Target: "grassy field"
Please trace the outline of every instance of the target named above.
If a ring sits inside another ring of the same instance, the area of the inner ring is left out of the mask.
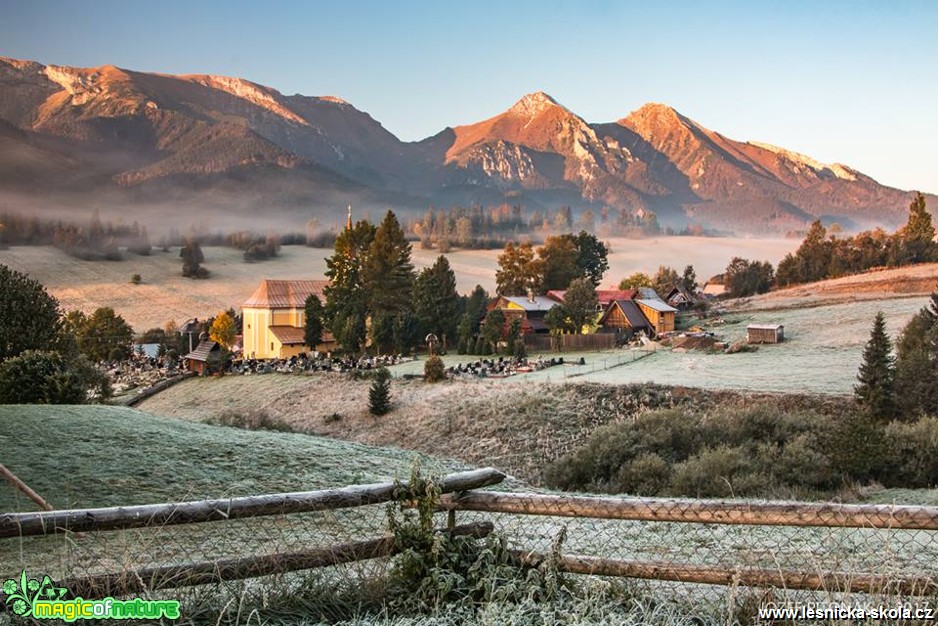
[[[381,480],[406,475],[413,454],[289,433],[250,432],[163,418],[130,409],[106,407],[34,407],[0,406],[0,441],[5,449],[4,462],[58,507],[113,505],[315,488]],[[902,573],[935,574],[938,554],[934,533],[650,523],[459,513],[461,524],[479,518],[493,521],[510,546],[546,552],[564,532],[563,553],[652,560],[665,563],[790,568],[812,572],[836,570],[898,575]],[[26,567],[58,576],[285,551],[384,534],[384,507],[370,508],[124,532],[94,533],[66,538],[0,541],[0,577]],[[555,623],[716,624],[735,614],[737,601],[756,592],[733,588],[642,583],[618,583],[574,577],[579,586],[575,596],[563,596],[557,602],[490,603],[449,613],[442,605],[433,616],[396,617],[363,615],[348,623],[362,624]],[[353,571],[341,568],[300,578],[296,589],[285,587],[281,577],[266,589],[263,581],[225,589],[228,604],[200,606],[200,622],[254,624],[317,623],[305,602],[324,602],[338,577],[346,584],[367,572],[382,571],[386,564]],[[5,490],[0,495],[0,510],[31,510],[33,506]],[[465,468],[457,462],[426,459],[424,466],[441,472]],[[618,405],[623,398],[607,395],[582,397],[582,402]],[[230,610],[232,599],[247,603],[246,615]],[[775,599],[820,599],[779,591]],[[312,598],[301,599],[315,585],[320,585]],[[551,384],[543,389],[555,394],[562,386]],[[536,408],[536,398],[528,397],[528,407]],[[507,485],[516,490],[525,488],[516,482]]]
[[[178,323],[195,316],[205,318],[230,307],[239,308],[263,279],[324,278],[325,260],[333,250],[285,245],[279,258],[259,263],[244,263],[241,251],[220,247],[205,247],[205,265],[212,273],[209,280],[190,280],[182,277],[178,248],[163,252],[156,249],[148,258],[127,254],[123,262],[89,262],[75,259],[52,247],[15,247],[0,251],[0,262],[39,280],[68,309],[79,309],[89,312],[100,306],[111,306],[138,331],[162,325],[172,319]],[[671,265],[681,269],[688,263],[694,265],[701,280],[722,271],[734,255],[764,259],[776,262],[799,245],[797,240],[675,237],[664,237],[655,239],[613,239],[605,285],[615,285],[623,277],[636,271],[654,272],[659,265]],[[447,255],[456,276],[458,291],[466,294],[478,283],[493,294],[499,250],[457,250]],[[412,258],[417,269],[432,265],[439,253],[435,250],[423,250],[415,245]],[[141,285],[130,285],[132,274],[141,274]]]
[[[99,406],[5,406],[0,406],[0,445],[4,449],[3,463],[58,509],[128,505],[311,490],[406,478],[416,457],[426,473],[443,474],[468,468],[462,463],[440,460],[397,449],[380,448],[295,433],[249,431],[169,419],[126,408]],[[23,567],[43,568],[53,575],[101,572],[133,566],[207,560],[289,551],[311,546],[382,536],[388,531],[383,505],[364,508],[173,527],[87,534],[82,536],[0,540],[0,577],[13,574]],[[37,506],[9,486],[0,490],[0,511],[34,511]]]

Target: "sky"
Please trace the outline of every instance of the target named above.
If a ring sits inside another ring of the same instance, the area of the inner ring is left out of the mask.
[[[499,114],[527,92],[543,90],[589,122],[614,122],[647,102],[661,102],[731,139],[769,142],[826,162],[842,162],[890,186],[938,193],[938,113],[938,1],[908,1],[662,2],[475,0],[471,2],[355,1],[252,2],[201,0],[188,2],[1,0],[0,55],[80,68],[108,64],[139,71],[218,74],[241,77],[292,94],[339,96],[368,113],[401,139],[414,142],[450,126],[472,123]]]

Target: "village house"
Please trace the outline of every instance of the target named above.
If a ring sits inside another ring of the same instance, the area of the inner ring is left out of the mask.
[[[636,333],[643,333],[647,335],[654,335],[654,329],[634,300],[630,299],[620,299],[612,301],[606,309],[599,321],[601,332],[608,332],[623,333],[628,335]]]
[[[720,274],[709,279],[704,285],[701,291],[705,296],[712,297],[716,297],[724,295],[727,291],[724,281],[724,276]]]
[[[623,290],[614,289],[606,290],[597,289],[596,292],[598,302],[597,311],[606,311],[611,304],[617,300],[631,300],[636,297],[637,291],[633,289]],[[562,303],[567,290],[549,290],[546,295],[560,303]]]
[[[698,297],[689,290],[685,288],[681,283],[673,286],[664,298],[665,302],[674,307],[680,311],[686,311],[690,309],[698,303]]]
[[[330,334],[323,333],[323,342],[317,346],[306,346],[304,342],[305,312],[305,302],[310,295],[315,295],[325,304],[324,288],[330,283],[324,280],[273,280],[265,279],[250,297],[242,304],[243,324],[243,354],[245,358],[266,359],[287,358],[314,350],[325,351],[333,349],[334,341]]]
[[[547,334],[549,330],[544,318],[549,310],[558,305],[558,300],[545,296],[531,295],[526,296],[499,296],[492,300],[487,307],[488,311],[498,309],[502,311],[505,318],[505,329],[509,326],[513,318],[518,317],[522,320],[521,334]]]

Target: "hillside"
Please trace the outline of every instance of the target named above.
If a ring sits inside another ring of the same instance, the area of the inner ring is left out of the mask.
[[[3,463],[57,508],[112,506],[311,490],[408,477],[415,454],[397,449],[381,448],[300,434],[242,430],[164,418],[128,408],[104,406],[26,406],[0,405],[0,444],[4,448]],[[0,511],[35,510],[35,505],[7,485],[0,489]],[[423,466],[432,471],[446,472],[467,469],[461,463],[423,458]]]
[[[889,269],[884,269],[775,290],[758,296],[728,301],[725,307],[731,311],[768,311],[784,309],[793,309],[841,303],[899,298],[919,298],[938,290],[938,264],[932,263]]]
[[[902,222],[911,194],[884,186],[845,164],[823,164],[807,156],[763,143],[734,141],[663,104],[648,104],[614,123],[590,123],[544,92],[528,93],[503,113],[483,121],[451,127],[420,142],[404,143],[369,115],[337,96],[290,95],[240,78],[198,74],[176,76],[139,72],[109,65],[93,68],[57,66],[0,57],[0,162],[9,174],[0,175],[0,189],[10,210],[64,211],[97,206],[137,209],[136,220],[174,206],[191,219],[205,218],[205,207],[223,207],[227,215],[322,215],[349,202],[367,210],[422,210],[429,204],[518,202],[537,208],[616,209],[629,213],[652,209],[666,226],[694,225],[737,232],[776,233],[800,229],[818,216],[851,229],[876,224],[891,228]]]

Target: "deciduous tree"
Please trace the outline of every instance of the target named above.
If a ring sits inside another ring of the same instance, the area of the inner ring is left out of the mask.
[[[19,354],[26,350],[45,350],[54,349],[59,341],[61,324],[57,300],[46,292],[40,283],[4,265],[0,265],[0,336],[0,361]]]
[[[218,343],[227,350],[235,343],[236,334],[236,322],[228,312],[224,311],[215,316],[209,331],[209,338]]]
[[[533,247],[529,241],[519,245],[509,242],[498,259],[499,268],[496,272],[497,293],[500,295],[511,296],[525,295],[530,289],[538,293],[541,288],[541,278],[543,274],[540,260],[536,259]]]
[[[585,327],[596,319],[598,301],[595,286],[588,278],[578,278],[571,283],[564,296],[563,307],[571,323],[575,333],[583,333]]]
[[[92,315],[88,317],[78,337],[78,347],[81,352],[94,362],[106,360],[122,360],[130,357],[133,332],[130,325],[110,307],[99,307]]]

